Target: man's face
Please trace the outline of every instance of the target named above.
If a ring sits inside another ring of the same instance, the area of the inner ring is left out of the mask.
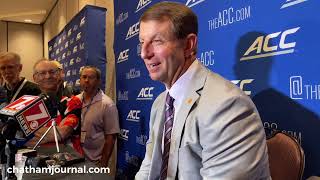
[[[61,70],[56,67],[57,66],[52,63],[47,61],[43,61],[38,64],[35,69],[36,72],[35,73],[33,76],[35,82],[38,83],[39,86],[42,91],[47,93],[48,92],[57,92],[59,84],[60,76],[60,72]]]
[[[19,82],[20,78],[20,73],[22,69],[22,65],[17,63],[15,60],[10,59],[6,59],[4,60],[0,60],[0,70],[3,77],[6,81],[7,82],[11,84],[15,84],[15,83]]]
[[[170,21],[160,21],[151,20],[147,21],[142,21],[140,24],[140,28],[139,37],[141,44],[141,56],[145,64],[151,78],[153,80],[159,81],[163,83],[168,87],[171,87],[174,82],[180,77],[185,63],[184,49],[185,43],[183,40],[179,40],[175,38],[172,32],[172,25]]]
[[[83,91],[87,92],[88,93],[92,93],[96,91],[100,83],[100,82],[97,78],[96,73],[93,69],[89,68],[84,68],[82,72],[80,78],[80,85]]]

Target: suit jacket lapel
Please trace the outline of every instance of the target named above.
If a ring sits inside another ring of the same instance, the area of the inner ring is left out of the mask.
[[[187,93],[185,97],[182,102],[181,109],[176,114],[177,117],[175,118],[174,129],[172,132],[172,135],[170,147],[170,156],[168,166],[168,179],[172,179],[176,176],[178,164],[178,152],[180,145],[181,139],[183,135],[182,133],[184,128],[185,123],[191,109],[200,96],[197,92],[201,89],[203,88],[207,76],[208,70],[199,62],[195,62],[199,64],[197,64],[195,73],[191,79],[191,82],[193,82],[191,87],[186,87],[186,88],[191,90],[187,92]]]

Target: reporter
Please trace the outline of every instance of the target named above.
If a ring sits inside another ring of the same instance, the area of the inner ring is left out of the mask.
[[[57,104],[58,106],[56,122],[57,122],[57,128],[60,133],[61,137],[60,141],[63,141],[72,147],[81,154],[83,154],[83,151],[80,145],[80,128],[81,108],[82,104],[80,99],[75,96],[73,96],[70,98],[63,96],[58,96],[58,91],[60,83],[60,71],[61,71],[55,62],[47,59],[41,59],[34,64],[33,71],[33,77],[35,82],[38,83],[42,93],[49,94],[56,96],[59,101]],[[32,146],[37,143],[40,138],[51,124],[49,121],[48,125],[41,128],[35,133],[35,137],[30,140],[27,144],[28,146]],[[49,132],[46,136],[41,143],[55,142],[53,130]]]

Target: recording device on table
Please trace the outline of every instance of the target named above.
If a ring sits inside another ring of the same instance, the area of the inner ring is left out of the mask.
[[[57,152],[60,152],[58,144],[58,137],[59,133],[56,127],[55,117],[57,116],[57,107],[58,103],[57,98],[53,98],[53,96],[42,94],[39,96],[35,96],[25,95],[21,97],[15,101],[7,105],[5,101],[6,101],[6,92],[0,88],[0,97],[1,101],[3,101],[0,105],[0,123],[1,127],[0,140],[0,164],[2,164],[2,168],[6,168],[11,167],[15,164],[15,155],[17,152],[17,148],[21,146],[34,136],[33,134],[39,129],[46,124],[51,120],[52,121],[51,126],[41,138],[34,148],[27,153],[25,151],[25,155],[32,153],[34,157],[27,160],[26,164],[33,165],[40,163],[35,163],[36,161],[45,160],[48,158],[35,157],[33,153],[35,148],[49,131],[53,126],[56,143]],[[6,179],[16,179],[14,173],[6,174]],[[30,164],[30,159],[33,161]]]

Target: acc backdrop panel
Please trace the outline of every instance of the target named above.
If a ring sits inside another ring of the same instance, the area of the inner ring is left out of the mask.
[[[106,9],[98,7],[87,5],[69,22],[57,36],[50,40],[48,44],[49,50],[49,58],[54,59],[60,62],[63,66],[65,73],[65,79],[69,84],[79,88],[80,74],[80,68],[84,66],[89,65],[97,67],[101,70],[102,80],[101,85],[103,90],[105,89],[106,61],[105,36],[106,20]]]
[[[320,1],[307,0],[254,1],[250,0],[236,1],[226,0],[220,1],[198,0],[181,0],[177,1],[191,7],[198,16],[199,24],[199,42],[198,59],[208,68],[220,74],[240,87],[248,95],[252,98],[258,109],[266,129],[285,131],[296,137],[304,149],[306,156],[305,178],[314,175],[320,176],[320,146],[313,137],[320,136],[320,84],[317,71],[319,65],[316,42],[320,41],[318,34],[320,25],[320,16],[317,16],[317,9],[320,5]],[[160,1],[152,0],[128,1],[115,2],[115,42],[114,47],[116,56],[118,105],[120,114],[121,136],[118,158],[118,177],[132,178],[138,169],[145,152],[145,145],[148,135],[150,110],[152,103],[159,93],[164,90],[164,86],[151,80],[140,56],[140,50],[138,37],[139,29],[139,17],[150,6]]]

